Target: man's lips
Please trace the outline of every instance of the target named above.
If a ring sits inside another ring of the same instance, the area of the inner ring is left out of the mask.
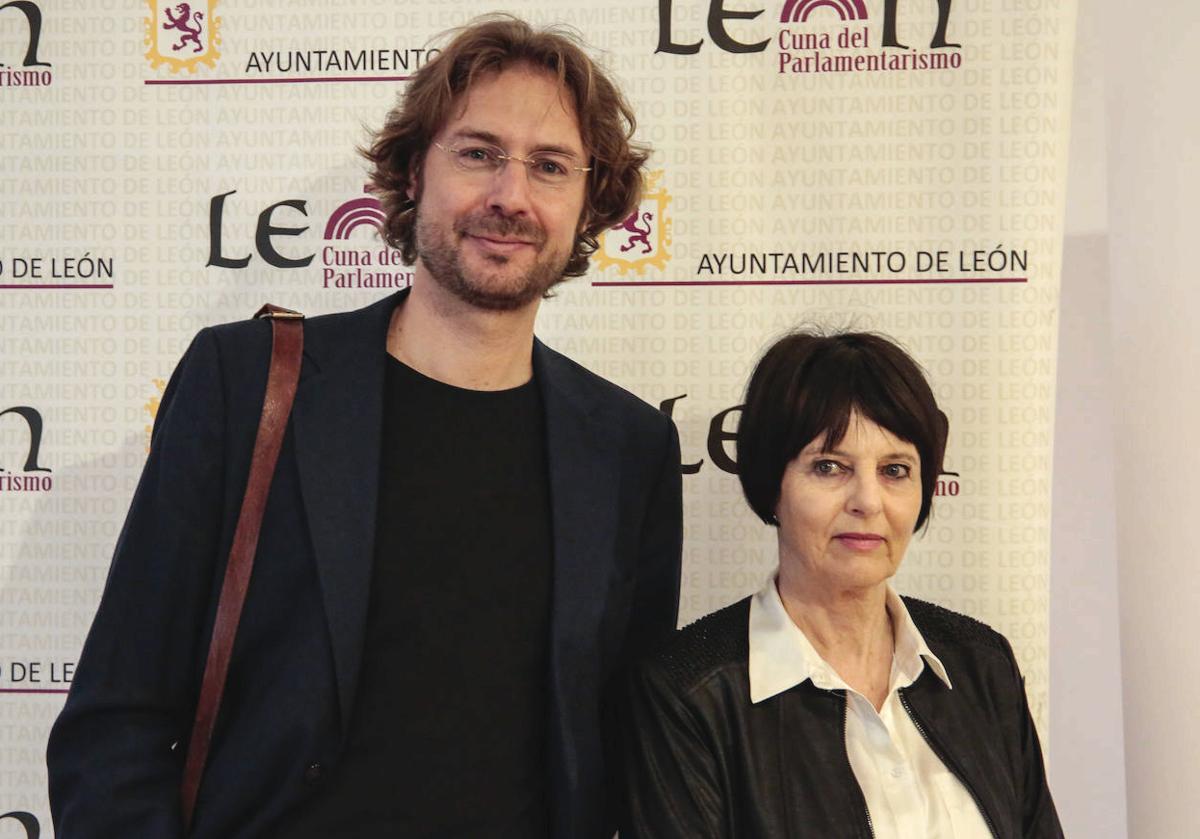
[[[478,234],[468,233],[467,236],[486,249],[506,253],[514,252],[525,247],[534,247],[535,243],[527,240],[519,239],[499,238],[484,234]]]
[[[884,543],[884,538],[876,534],[849,532],[837,534],[834,538],[845,547],[858,551],[869,551],[878,547]]]

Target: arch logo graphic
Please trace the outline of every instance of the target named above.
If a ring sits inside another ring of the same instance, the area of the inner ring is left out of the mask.
[[[151,15],[143,19],[145,30],[144,44],[148,48],[145,57],[155,70],[165,65],[173,74],[185,69],[194,74],[201,63],[212,69],[220,57],[219,52],[221,19],[213,13],[220,0],[196,0],[192,2],[171,3],[164,0],[146,0]]]
[[[854,21],[865,20],[869,17],[863,0],[787,0],[782,10],[780,18],[780,23],[792,23],[807,22],[811,14],[818,9],[829,9],[843,21]]]
[[[385,216],[381,204],[375,197],[369,195],[345,202],[330,215],[325,228],[324,240],[344,240],[349,238],[351,233],[358,227],[365,224],[373,227],[380,232],[384,230]],[[368,191],[370,187],[364,187],[364,192]]]
[[[670,258],[669,247],[672,242],[672,220],[667,211],[672,198],[661,182],[665,174],[664,170],[654,170],[645,176],[642,200],[634,212],[620,224],[601,234],[593,259],[595,267],[600,270],[615,267],[622,276],[632,271],[642,276],[647,268],[664,269]]]

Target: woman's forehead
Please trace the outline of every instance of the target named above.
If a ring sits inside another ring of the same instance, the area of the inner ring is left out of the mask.
[[[856,409],[851,411],[845,419],[845,430],[838,439],[832,439],[837,430],[835,426],[826,427],[804,446],[800,453],[826,453],[840,451],[846,452],[868,450],[878,453],[887,453],[920,455],[916,445],[893,431],[869,418]]]

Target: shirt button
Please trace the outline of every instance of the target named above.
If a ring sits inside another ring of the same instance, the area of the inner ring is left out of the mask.
[[[891,776],[898,779],[903,776],[904,772],[903,767],[899,766],[893,766],[890,772]]]
[[[313,763],[306,768],[304,772],[304,780],[309,783],[314,783],[321,778],[323,769],[320,763]]]

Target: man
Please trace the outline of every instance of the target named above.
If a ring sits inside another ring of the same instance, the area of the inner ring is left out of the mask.
[[[565,276],[582,274],[599,232],[625,218],[636,205],[644,154],[629,144],[633,118],[618,92],[572,40],[504,16],[468,26],[418,74],[367,154],[388,219],[387,239],[415,264],[413,288],[360,311],[310,319],[296,400],[266,509],[255,565],[193,823],[192,837],[608,837],[602,697],[627,655],[675,625],[681,536],[679,442],[668,418],[534,340],[533,325],[541,298]],[[266,375],[271,334],[263,322],[207,328],[194,340],[163,396],[147,466],[118,544],[106,589],[48,750],[52,810],[59,837],[181,837],[178,784],[220,581],[245,483]]]

